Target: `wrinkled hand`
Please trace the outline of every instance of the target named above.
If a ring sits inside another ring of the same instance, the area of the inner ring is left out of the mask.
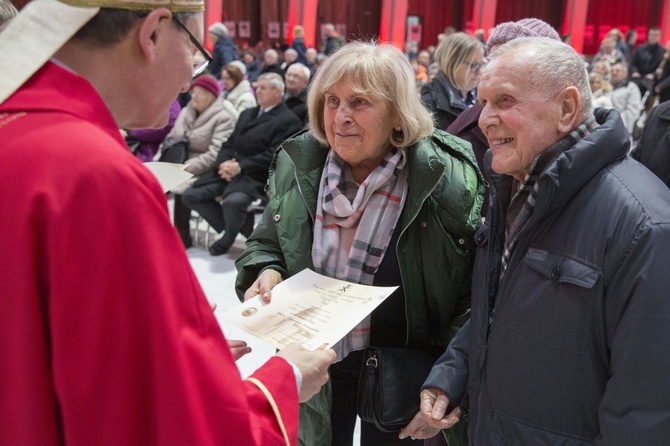
[[[417,412],[411,422],[400,431],[399,438],[402,439],[409,437],[413,439],[423,439],[432,438],[440,432],[440,428],[435,428],[431,426],[423,420],[421,412]]]
[[[300,402],[305,402],[318,392],[323,385],[328,381],[328,366],[335,361],[336,357],[335,351],[331,349],[313,352],[306,349],[299,345],[294,343],[286,347],[276,355],[290,361],[297,366],[302,375],[302,385],[299,394],[299,398]]]
[[[229,182],[235,177],[241,173],[241,168],[238,162],[234,158],[229,160],[225,161],[219,165],[218,173],[221,178]]]
[[[244,296],[244,300],[247,301],[260,293],[262,300],[266,303],[270,303],[271,299],[271,291],[276,285],[282,281],[281,275],[278,271],[271,269],[266,269],[261,273],[257,279],[245,293]]]
[[[228,340],[228,344],[235,360],[236,361],[245,355],[251,352],[252,350],[245,341],[239,340]]]
[[[445,413],[450,401],[449,397],[441,390],[433,388],[423,389],[420,395],[420,409],[411,422],[406,427],[401,430],[399,437],[401,439],[409,437],[420,439],[430,438],[436,435],[440,430],[450,428],[460,421],[461,410],[457,407],[445,417]]]

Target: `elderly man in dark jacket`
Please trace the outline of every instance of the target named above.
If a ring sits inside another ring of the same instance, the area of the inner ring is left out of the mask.
[[[667,383],[670,365],[666,339],[670,339],[670,274],[670,190],[638,162],[627,156],[630,140],[617,111],[598,109],[594,117],[587,77],[581,58],[567,45],[550,39],[527,38],[512,40],[494,53],[479,82],[479,99],[484,105],[479,123],[491,147],[485,158],[492,196],[487,220],[474,237],[478,247],[472,292],[472,317],[435,365],[421,392],[422,409],[400,435],[424,438],[454,424],[469,409],[469,444],[560,445],[667,445],[670,434],[670,387]]]
[[[226,253],[233,244],[238,233],[249,236],[253,225],[253,215],[247,213],[248,206],[256,199],[264,197],[264,187],[268,177],[268,170],[275,149],[287,138],[301,129],[302,125],[299,119],[283,104],[284,82],[277,73],[266,73],[259,77],[256,92],[258,106],[245,110],[241,114],[232,134],[223,145],[217,157],[215,171],[202,177],[183,193],[182,200],[190,209],[196,210],[218,233],[225,231],[222,237],[209,248],[211,255],[221,255]],[[221,203],[216,200],[220,196],[224,197]]]
[[[288,108],[300,119],[303,126],[306,126],[308,120],[307,107],[307,88],[310,78],[310,71],[306,66],[300,63],[293,63],[288,69],[285,76],[286,90],[284,97],[284,101]]]

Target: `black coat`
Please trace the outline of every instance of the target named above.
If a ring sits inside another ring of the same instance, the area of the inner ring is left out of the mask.
[[[212,57],[212,62],[209,64],[208,69],[212,75],[219,79],[221,78],[221,71],[226,65],[236,59],[236,49],[232,38],[226,36],[219,39],[214,46]]]
[[[650,114],[644,127],[644,132],[632,156],[643,164],[664,182],[670,188],[670,102],[664,102],[655,107]]]
[[[307,89],[305,89],[297,96],[287,98],[284,102],[287,106],[301,121],[304,127],[307,123],[308,119],[307,106]]]
[[[257,79],[261,73],[262,68],[261,65],[258,60],[254,60],[250,64],[246,65],[247,71],[247,79],[252,83],[257,81]]]
[[[232,134],[222,146],[215,162],[215,170],[197,181],[194,186],[210,183],[214,181],[225,181],[217,175],[220,163],[235,158],[241,167],[241,173],[232,180],[226,187],[223,195],[225,196],[233,192],[244,192],[256,198],[262,197],[264,193],[264,187],[268,177],[268,171],[274,152],[284,140],[301,129],[302,125],[296,116],[288,109],[283,102],[257,118],[259,107],[254,107],[243,111],[240,115],[238,121]]]
[[[633,63],[629,70],[630,74],[639,73],[642,77],[655,71],[662,59],[665,49],[659,44],[650,45],[648,44],[644,44],[637,48],[634,54]]]
[[[448,79],[441,70],[432,81],[421,88],[421,97],[426,108],[433,113],[436,128],[446,131],[449,125],[454,122],[457,116],[467,108],[466,104],[461,98],[461,94],[455,87],[451,85]],[[474,104],[474,95],[471,91],[468,96],[468,105]]]
[[[263,66],[263,67],[260,74],[271,73],[275,73],[279,74],[282,78],[283,79],[285,75],[285,71],[282,69],[280,64],[279,63],[275,63],[275,64]]]
[[[500,278],[506,223],[506,213],[511,197],[512,177],[489,172],[491,188],[490,210],[486,222],[475,235],[477,249],[472,290],[472,316],[433,369],[426,385],[443,389],[459,403],[468,374],[469,432],[470,445],[570,445],[627,446],[632,444],[667,445],[670,432],[670,388],[667,384],[670,366],[666,340],[670,338],[670,275],[670,191],[639,163],[627,156],[629,138],[617,111],[598,109],[596,114],[600,127],[556,158],[539,177],[534,212],[521,231],[504,276]],[[490,151],[485,162],[490,167]]]

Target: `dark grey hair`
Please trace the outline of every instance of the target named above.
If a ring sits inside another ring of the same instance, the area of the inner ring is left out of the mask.
[[[257,80],[266,80],[270,84],[271,88],[280,90],[282,95],[284,94],[285,88],[284,80],[282,78],[279,74],[272,72],[267,72],[269,73],[264,73],[259,76]]]

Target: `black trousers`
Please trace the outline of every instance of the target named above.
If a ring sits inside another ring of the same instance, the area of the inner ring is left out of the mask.
[[[191,243],[190,228],[190,219],[191,209],[186,206],[183,201],[182,195],[174,194],[174,201],[173,216],[174,224],[182,240],[186,247],[189,247]]]
[[[220,204],[215,199],[223,194],[226,184],[222,182],[216,182],[186,189],[181,198],[187,207],[198,212],[218,233],[225,231],[220,243],[231,246],[247,220],[248,216],[247,209],[253,200],[252,196],[243,192],[233,192],[225,196]]]
[[[363,351],[353,351],[345,359],[332,365],[329,370],[332,388],[332,405],[331,422],[333,435],[332,446],[352,446],[357,414],[356,405],[358,386],[358,381],[362,366]],[[412,440],[408,438],[404,440],[400,440],[397,433],[385,433],[380,431],[371,423],[361,421],[361,446],[423,445],[423,440]]]

